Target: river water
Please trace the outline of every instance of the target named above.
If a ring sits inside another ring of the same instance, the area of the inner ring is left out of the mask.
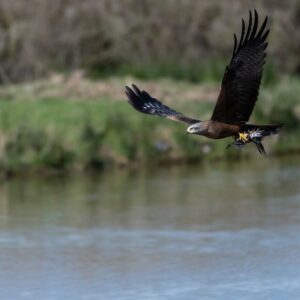
[[[260,157],[256,160],[228,164],[220,163],[189,167],[179,167],[135,172],[117,171],[99,175],[46,178],[20,178],[0,183],[0,300],[24,299],[53,300],[67,299],[99,300],[141,300],[230,299],[263,299],[282,300],[300,299],[300,158],[273,159]]]

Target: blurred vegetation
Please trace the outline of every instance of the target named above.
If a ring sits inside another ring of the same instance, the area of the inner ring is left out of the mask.
[[[241,26],[241,18],[247,18],[249,9],[256,8],[261,16],[269,15],[271,19],[271,29],[268,60],[277,73],[299,73],[300,67],[299,51],[300,47],[300,2],[296,0],[276,1],[231,0],[225,1],[214,0],[206,1],[182,0],[125,0],[121,1],[101,0],[32,0],[22,1],[0,0],[0,82],[7,83],[24,81],[39,78],[54,71],[69,72],[76,69],[83,69],[93,76],[121,75],[130,74],[145,79],[165,76],[197,82],[219,78],[231,54],[233,43],[233,32],[239,34]]]
[[[227,144],[231,142],[231,139],[213,141],[202,137],[185,135],[186,126],[156,117],[150,117],[135,112],[126,102],[104,98],[96,100],[78,100],[46,98],[42,99],[13,100],[1,100],[0,121],[0,168],[4,174],[9,174],[27,171],[80,170],[102,169],[117,166],[128,166],[132,167],[147,164],[151,165],[176,162],[193,162],[207,160],[256,157],[259,155],[253,145],[247,145],[243,151],[238,151],[234,149],[225,150]],[[266,139],[266,148],[269,154],[299,152],[300,148],[300,142],[298,137],[300,132],[300,104],[298,98],[300,91],[300,79],[285,78],[275,86],[265,88],[262,92],[251,121],[260,123],[285,122],[285,126],[282,130],[280,135]],[[192,116],[207,118],[211,113],[215,102],[207,101],[192,101],[176,103],[176,108]],[[174,80],[173,85],[178,85]],[[194,86],[190,84],[189,89]]]
[[[231,149],[225,151],[226,146],[231,140],[212,141],[201,137],[185,135],[185,126],[167,121],[138,114],[125,102],[122,87],[129,82],[138,82],[152,94],[178,110],[202,119],[209,118],[219,91],[219,84],[233,48],[233,32],[240,34],[241,18],[247,18],[249,9],[257,9],[260,16],[270,15],[271,34],[269,38],[268,57],[263,79],[263,87],[251,122],[265,123],[282,122],[286,123],[281,135],[268,138],[266,148],[269,153],[284,153],[299,152],[300,114],[300,54],[300,2],[296,0],[276,1],[231,0],[225,1],[163,0],[125,0],[121,1],[101,0],[32,0],[22,1],[0,0],[0,115],[0,169],[5,175],[25,171],[46,171],[100,169],[116,166],[130,166],[176,162],[191,162],[224,158],[241,158],[258,155],[254,145],[249,145],[241,152]]]

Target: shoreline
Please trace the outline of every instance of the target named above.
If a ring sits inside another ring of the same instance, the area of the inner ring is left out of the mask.
[[[146,169],[149,171],[164,169],[197,167],[198,168],[204,167],[208,165],[213,166],[221,166],[225,164],[236,165],[240,163],[246,163],[257,162],[257,159],[268,160],[278,161],[281,160],[300,158],[300,149],[290,150],[292,151],[273,153],[264,157],[258,154],[258,157],[248,155],[242,156],[240,153],[236,158],[232,157],[230,159],[219,157],[207,159],[208,160],[202,159],[190,161],[183,160],[170,160],[151,163],[146,163],[142,164],[136,163],[124,165],[116,165],[105,166],[101,168],[93,168],[93,167],[84,169],[76,168],[57,169],[45,168],[37,168],[27,167],[16,170],[0,170],[0,179],[5,180],[9,180],[17,178],[32,178],[39,177],[44,178],[61,177],[65,178],[75,176],[89,176],[94,175],[99,176],[104,175],[112,175],[116,172],[138,172],[142,172]]]

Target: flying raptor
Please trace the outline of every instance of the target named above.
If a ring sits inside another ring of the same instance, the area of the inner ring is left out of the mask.
[[[266,154],[262,141],[267,136],[272,135],[277,133],[282,124],[260,125],[247,123],[254,108],[259,93],[259,89],[262,77],[266,54],[267,42],[267,38],[270,30],[268,27],[268,18],[266,16],[260,28],[258,25],[258,15],[256,9],[253,16],[251,10],[249,13],[249,19],[246,27],[245,22],[242,18],[242,28],[239,41],[234,33],[234,44],[233,53],[229,64],[226,68],[221,85],[221,90],[210,120],[202,121],[188,117],[170,108],[151,96],[145,91],[139,89],[136,85],[132,84],[132,88],[125,86],[125,92],[128,98],[128,102],[137,110],[142,113],[164,117],[176,121],[188,124],[187,133],[192,134],[201,135],[213,139],[221,139],[233,136],[234,140],[228,147],[233,144],[239,149],[243,148],[247,143],[253,142],[256,146],[260,154]]]

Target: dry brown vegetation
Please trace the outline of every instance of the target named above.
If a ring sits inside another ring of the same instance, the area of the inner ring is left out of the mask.
[[[59,74],[53,74],[47,78],[36,80],[32,82],[21,83],[12,85],[5,85],[0,87],[0,99],[25,101],[28,100],[51,99],[82,100],[82,101],[108,99],[112,101],[125,101],[124,86],[129,85],[133,82],[140,86],[159,99],[163,99],[164,103],[172,105],[183,102],[204,101],[210,101],[214,102],[217,99],[220,88],[218,83],[204,83],[200,85],[181,81],[174,82],[174,80],[168,79],[153,80],[143,81],[131,76],[121,77],[112,77],[97,81],[87,78],[82,71],[71,72],[70,76]]]
[[[214,0],[205,1],[183,0],[125,0],[121,1],[101,0],[13,0],[0,0],[0,79],[1,83],[29,80],[42,76],[52,71],[69,71],[80,68],[87,69],[107,70],[112,74],[123,64],[148,64],[168,61],[187,66],[203,61],[227,58],[231,50],[233,31],[239,32],[241,17],[247,18],[247,10],[256,8],[262,16],[267,14],[271,17],[272,27],[269,52],[274,59],[275,63],[286,71],[298,72],[300,68],[299,50],[300,46],[300,2],[296,0],[274,1],[228,0],[224,1]]]

